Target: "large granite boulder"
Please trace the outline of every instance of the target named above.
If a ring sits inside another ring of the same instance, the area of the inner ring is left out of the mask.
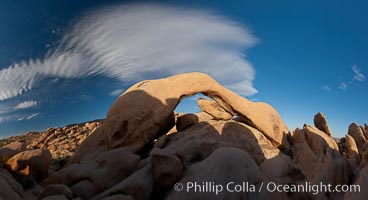
[[[46,149],[38,149],[34,150],[30,150],[19,153],[14,156],[7,161],[8,168],[12,171],[19,175],[26,176],[31,176],[37,181],[39,181],[47,177],[48,173],[49,166],[51,165],[52,161],[52,156],[50,152]]]
[[[201,108],[201,110],[209,114],[215,118],[215,119],[226,120],[230,120],[233,116],[224,109],[217,104],[217,102],[212,100],[200,98],[197,102],[199,107]]]
[[[367,139],[364,134],[363,130],[358,124],[354,123],[353,123],[349,126],[348,131],[348,133],[354,140],[358,148],[360,154],[362,154],[364,152],[366,144],[368,143],[367,140]]]
[[[299,185],[308,182],[312,184],[331,184],[333,187],[337,185],[351,184],[351,178],[353,173],[348,161],[340,155],[337,145],[333,139],[329,136],[315,127],[305,125],[303,129],[296,129],[292,138],[294,161],[298,169],[300,169],[301,175],[305,177],[299,180]],[[310,193],[303,197],[305,198],[322,199],[341,199],[344,194],[336,192],[328,192],[324,191],[314,195]]]
[[[5,157],[10,158],[15,155],[21,152],[26,150],[26,144],[23,142],[13,142],[9,144],[4,146],[5,147],[0,148],[0,157]]]
[[[92,158],[96,155],[107,149],[112,149],[124,146],[125,147],[136,153],[142,151],[146,145],[151,143],[161,135],[169,131],[174,125],[174,110],[181,100],[186,97],[199,93],[203,94],[214,99],[218,105],[229,113],[242,117],[243,121],[258,130],[270,140],[274,146],[285,149],[289,149],[289,144],[287,140],[288,129],[275,109],[266,103],[250,101],[229,90],[222,86],[206,74],[198,73],[189,73],[156,80],[148,80],[137,83],[127,90],[117,99],[108,112],[106,120],[101,129],[94,132],[91,137],[87,138],[81,146],[74,157],[71,162],[77,162],[83,160]]]
[[[19,200],[23,199],[24,195],[24,192],[22,186],[13,178],[11,174],[4,169],[0,168],[0,199],[8,200],[6,199],[13,200]]]
[[[314,123],[315,127],[316,127],[320,130],[327,134],[327,135],[332,136],[332,133],[329,126],[327,121],[326,118],[323,113],[320,112],[318,113],[314,116]]]
[[[72,164],[58,171],[45,180],[44,183],[49,184],[63,184],[70,187],[74,195],[79,196],[85,199],[88,199],[94,195],[103,191],[113,186],[120,181],[133,173],[139,167],[140,157],[123,148],[112,149],[101,154],[93,160],[86,162]]]
[[[184,172],[184,177],[178,182],[183,185],[175,187],[176,190],[172,189],[171,191],[165,199],[173,199],[177,200],[186,199],[196,200],[209,199],[219,200],[246,199],[282,199],[286,198],[286,193],[271,193],[266,191],[266,189],[259,191],[262,182],[266,183],[270,180],[259,169],[257,165],[247,152],[237,148],[227,147],[219,148],[204,160],[192,165]],[[249,187],[244,187],[244,191],[240,192],[230,192],[235,189],[235,185],[242,185],[244,181],[247,182]],[[198,186],[202,188],[202,192],[198,192],[198,187]],[[199,184],[195,190],[193,184]],[[177,191],[178,187],[183,189],[181,191]],[[208,186],[209,182],[213,186]],[[221,190],[220,192],[220,186],[222,186]]]

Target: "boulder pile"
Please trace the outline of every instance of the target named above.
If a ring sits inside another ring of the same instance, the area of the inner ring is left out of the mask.
[[[93,132],[102,125],[103,120],[97,120],[78,124],[69,125],[61,128],[50,128],[43,132],[30,132],[25,135],[21,136],[13,136],[9,138],[4,139],[0,141],[0,158],[5,156],[10,158],[16,154],[26,150],[43,149],[48,149],[52,155],[53,159],[61,160],[66,158],[72,156],[82,142]]]
[[[11,158],[3,165],[10,173],[5,170],[0,171],[0,185],[5,188],[0,194],[3,199],[21,199],[30,194],[29,199],[122,199],[139,200],[162,199],[191,199],[195,200],[216,199],[221,200],[236,199],[365,199],[368,195],[368,129],[366,124],[364,128],[354,123],[349,127],[348,134],[339,140],[334,139],[325,116],[321,113],[315,114],[314,125],[305,124],[302,128],[290,131],[276,110],[267,103],[253,102],[223,87],[209,76],[201,73],[189,73],[177,75],[163,79],[142,81],[134,85],[122,94],[111,107],[103,124],[88,124],[57,129],[50,129],[25,145],[15,144],[0,152],[10,152]],[[264,185],[271,182],[282,185],[329,184],[333,186],[360,184],[360,192],[319,191],[316,195],[313,191],[301,192],[268,192]],[[235,185],[247,184],[255,187],[249,191],[233,192],[225,190],[219,193],[209,190],[210,186],[206,185],[207,192],[200,192],[188,189],[187,183],[207,183],[224,186],[231,182]],[[210,99],[198,99],[198,105],[201,111],[197,113],[175,113],[174,111],[182,99],[200,92]],[[66,164],[57,169],[52,168],[52,160],[64,155],[70,156]],[[36,183],[32,187],[26,188],[18,183],[19,177],[33,177]]]

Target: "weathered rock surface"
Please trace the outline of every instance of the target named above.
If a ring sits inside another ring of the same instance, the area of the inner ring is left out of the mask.
[[[359,173],[360,169],[359,165],[362,165],[363,163],[361,160],[360,156],[359,151],[354,140],[351,136],[347,134],[344,139],[345,139],[343,143],[343,148],[341,153],[347,158],[352,169],[354,174],[354,178],[353,176],[354,180]]]
[[[179,115],[176,119],[176,130],[175,132],[184,130],[185,129],[193,125],[197,124],[201,122],[205,122],[214,119],[213,116],[210,115],[204,112],[197,112],[199,113],[191,114],[193,113]]]
[[[9,169],[17,174],[25,176],[33,176],[38,182],[48,176],[48,169],[52,162],[52,157],[50,152],[46,149],[37,149],[35,150],[30,150],[19,153],[9,159],[7,163]]]
[[[366,139],[368,139],[368,124],[364,124],[364,127],[362,127],[363,132]]]
[[[357,180],[354,184],[356,184],[353,191],[352,191],[345,193],[344,198],[346,200],[363,200],[367,198],[368,194],[368,167],[364,167],[360,172],[360,174]],[[359,187],[359,191],[358,189],[357,187]]]
[[[185,114],[183,115],[178,117],[176,123],[176,131],[181,131],[189,127],[198,123],[199,123],[199,117],[195,114]]]
[[[154,181],[156,185],[166,188],[170,187],[178,181],[182,177],[183,171],[183,167],[180,159],[173,155],[161,149],[156,148],[151,151],[150,158],[152,176]]]
[[[365,148],[367,149],[363,152],[361,161],[360,166],[360,168],[365,168],[368,164],[368,148]]]
[[[357,124],[355,123],[353,123],[349,126],[348,133],[354,139],[357,146],[360,154],[362,154],[363,153],[365,149],[365,145],[367,142],[367,138],[365,138],[362,128]]]
[[[154,189],[154,185],[152,176],[151,171],[151,167],[148,165],[138,170],[130,176],[122,181],[111,188],[98,195],[97,195],[92,199],[96,200],[101,199],[105,197],[111,196],[113,194],[123,194],[130,195],[135,200],[149,200]]]
[[[2,159],[2,163],[8,163],[8,170],[12,172],[15,178],[0,167],[0,186],[5,189],[0,190],[0,199],[32,199],[29,195],[33,195],[33,199],[127,199],[131,200],[176,199],[312,199],[322,200],[333,199],[364,199],[367,191],[368,140],[366,129],[356,124],[350,125],[348,134],[342,139],[333,138],[326,119],[322,113],[315,114],[314,126],[304,125],[303,129],[297,129],[291,134],[276,111],[269,104],[252,102],[224,88],[207,75],[199,73],[190,73],[157,80],[150,80],[137,83],[120,96],[110,109],[104,124],[98,121],[72,125],[61,128],[51,128],[41,134],[34,132],[0,141],[1,147],[16,141],[24,142],[14,145],[17,153],[8,160],[6,156]],[[271,182],[276,184],[289,185],[321,184],[344,185],[361,184],[361,193],[342,193],[322,191],[317,194],[310,192],[267,192],[265,186]],[[184,184],[194,181],[198,184],[211,183],[224,186],[231,181],[230,189],[237,184],[249,183],[252,188],[240,192],[223,191],[217,194],[211,192],[175,191],[174,185],[178,182]],[[182,98],[201,92],[214,100],[198,100],[202,111],[197,113],[174,113]],[[23,176],[37,178],[36,188],[29,189]],[[22,187],[16,180],[22,183],[26,191]],[[263,182],[263,190],[258,191]],[[27,149],[23,148],[26,143]]]
[[[345,140],[346,138],[345,145],[344,144],[345,148],[346,155],[349,159],[353,159],[358,161],[360,160],[359,155],[358,147],[357,147],[355,142],[353,138],[349,135],[345,135]]]
[[[208,157],[204,160],[189,167],[184,174],[184,177],[178,182],[185,184],[189,182],[194,183],[202,183],[210,180],[217,184],[225,186],[228,183],[233,182],[234,184],[241,184],[246,181],[250,184],[255,185],[255,191],[259,191],[258,190],[262,182],[267,182],[268,180],[266,176],[260,172],[257,165],[249,155],[245,151],[235,148],[227,147],[225,148],[220,148],[215,151]],[[194,200],[207,199],[225,200],[232,199],[266,199],[271,198],[271,193],[264,191],[258,192],[232,192],[224,191],[218,194],[214,192],[196,192],[194,190],[187,192],[179,192],[172,190],[165,199],[173,199],[177,200],[184,199],[190,199]],[[286,197],[286,194],[278,193],[280,194],[272,194],[272,199],[282,199]]]
[[[226,120],[230,120],[233,116],[229,113],[223,108],[218,105],[217,102],[212,100],[200,98],[197,103],[198,103],[198,105],[201,109],[203,111],[209,114],[215,118],[215,119]]]
[[[223,121],[212,120],[198,124],[175,134],[171,135],[168,139],[168,144],[163,148],[179,156],[182,160],[184,164],[192,163],[194,161],[198,161],[198,159],[204,159],[216,149],[225,146],[231,146],[241,148],[247,150],[254,159],[260,164],[266,159],[272,158],[279,155],[280,151],[275,147],[272,144],[261,132],[245,124],[232,121]]]
[[[12,152],[9,158],[18,153],[22,151],[29,150],[47,148],[51,152],[53,159],[61,160],[72,156],[79,146],[84,140],[86,138],[102,124],[103,120],[96,120],[94,121],[70,125],[60,128],[50,128],[43,132],[30,132],[25,135],[21,136],[12,136],[12,137],[0,140],[0,156],[7,152],[11,151]]]
[[[346,184],[350,184],[350,180],[353,174],[350,166],[347,160],[345,159],[339,154],[337,145],[332,138],[319,130],[317,128],[306,125],[305,124],[304,129],[299,129],[295,130],[293,137],[294,159],[304,178],[301,178],[300,182],[309,182],[312,184],[320,184],[318,183],[330,184],[333,186]],[[314,198],[321,199],[325,199],[329,197],[333,199],[338,199],[343,197],[343,193],[331,192],[333,193],[325,192],[321,192]],[[339,177],[335,175],[339,173]]]
[[[314,116],[314,123],[315,127],[316,127],[320,130],[327,134],[327,135],[332,136],[332,133],[329,126],[327,121],[326,118],[323,113],[320,112],[318,113]]]
[[[45,132],[40,134],[39,138],[32,141],[27,147],[29,149],[34,149],[47,148],[51,153],[54,158],[59,159],[63,159],[72,156],[82,142],[93,132],[102,124],[99,120],[95,122],[89,122],[82,124],[71,125],[66,127],[60,128],[50,128]]]
[[[288,128],[283,122],[277,111],[267,104],[259,102],[255,103],[248,100],[223,87],[206,74],[198,73],[190,73],[177,75],[164,79],[143,81],[134,85],[121,95],[111,107],[101,131],[96,131],[93,136],[88,138],[85,143],[79,150],[74,162],[93,157],[91,154],[97,154],[107,149],[111,149],[123,146],[129,148],[133,152],[141,152],[145,146],[150,143],[159,136],[169,131],[174,125],[174,110],[182,98],[193,95],[197,93],[202,93],[212,98],[223,108],[229,113],[236,114],[243,117],[244,121],[263,133],[276,146],[288,149],[289,145],[286,137],[289,132]]]
[[[58,196],[62,196],[69,200],[73,198],[72,192],[70,188],[69,189],[66,185],[58,184],[52,184],[45,187],[42,192],[38,197],[38,199],[43,199],[49,196],[53,196],[57,195]]]
[[[8,200],[6,199],[13,200],[18,200],[23,199],[24,194],[22,186],[14,179],[10,173],[9,173],[4,169],[0,168],[0,199],[3,198],[1,199]]]
[[[26,150],[26,144],[23,142],[14,142],[9,144],[4,146],[5,147],[0,148],[0,157],[7,157],[9,158],[21,152]]]
[[[320,155],[324,152],[326,148],[329,148],[333,150],[338,151],[338,146],[335,141],[332,137],[324,134],[325,133],[321,131],[315,127],[307,125],[304,125],[304,129],[306,133],[306,138],[313,151],[318,155]]]
[[[123,179],[127,177],[136,170],[138,169],[140,159],[139,156],[135,155],[124,148],[119,148],[104,152],[92,161],[72,164],[62,169],[48,178],[44,183],[55,184],[60,183],[69,186],[74,194],[83,198],[88,198],[111,187]]]

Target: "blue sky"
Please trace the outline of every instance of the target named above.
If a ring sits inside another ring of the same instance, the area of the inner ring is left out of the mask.
[[[325,114],[336,137],[343,137],[350,123],[356,122],[362,125],[367,122],[368,107],[364,104],[367,98],[368,48],[367,3],[363,1],[306,1],[302,2],[288,1],[187,1],[181,0],[159,1],[43,1],[20,1],[0,0],[0,137],[16,134],[100,118],[104,118],[109,107],[121,92],[135,82],[145,79],[158,78],[189,71],[202,71],[210,74],[221,83],[252,100],[270,103],[277,109],[291,130],[301,126],[305,123],[312,124],[314,114],[321,111]],[[198,109],[191,97],[179,106],[178,111],[194,112]]]

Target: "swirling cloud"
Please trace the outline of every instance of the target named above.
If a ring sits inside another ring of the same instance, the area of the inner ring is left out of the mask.
[[[59,78],[74,79],[91,77],[99,75],[115,79],[128,83],[148,78],[157,78],[185,72],[198,71],[210,74],[218,81],[244,95],[251,95],[257,92],[252,83],[255,76],[255,72],[252,66],[245,58],[244,51],[257,43],[257,38],[245,27],[216,14],[207,11],[152,4],[131,4],[127,5],[110,7],[90,13],[79,20],[63,38],[59,46],[46,54],[43,58],[32,59],[26,62],[20,62],[0,70],[0,101],[16,97],[37,87],[42,87],[41,81],[47,78]]]

